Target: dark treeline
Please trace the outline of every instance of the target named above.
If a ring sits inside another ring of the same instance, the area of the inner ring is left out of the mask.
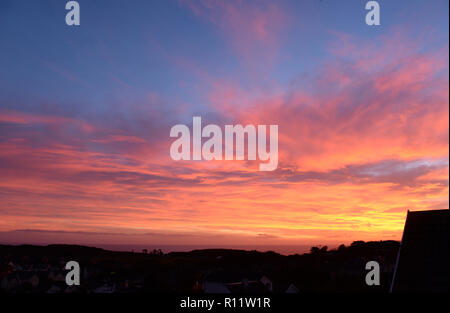
[[[312,247],[309,253],[285,256],[271,251],[267,252],[221,249],[196,250],[189,252],[174,252],[166,254],[159,250],[137,252],[116,252],[90,247],[70,245],[60,245],[38,246],[24,245],[18,246],[0,245],[0,292],[205,292],[204,286],[206,282],[233,284],[244,281],[258,281],[264,276],[272,283],[269,292],[284,293],[292,284],[299,293],[318,292],[387,292],[391,281],[399,244],[395,241],[385,241],[369,242],[357,241],[348,246],[341,245],[338,249],[329,250],[325,247]],[[81,270],[81,286],[68,288],[63,278],[66,272],[63,265],[72,259],[80,263]],[[380,264],[381,286],[367,286],[365,282],[366,269],[365,264],[369,261],[376,261]]]

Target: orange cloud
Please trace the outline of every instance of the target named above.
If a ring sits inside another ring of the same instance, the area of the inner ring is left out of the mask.
[[[14,111],[0,112],[0,167],[2,174],[0,185],[1,208],[0,239],[17,230],[33,230],[32,235],[56,241],[57,235],[39,235],[39,231],[66,231],[63,238],[85,243],[136,242],[158,244],[296,244],[347,243],[353,240],[400,239],[406,209],[415,210],[448,208],[448,122],[448,78],[443,71],[448,70],[448,50],[424,51],[418,46],[404,54],[394,54],[391,41],[355,45],[349,36],[339,50],[331,49],[333,62],[323,64],[307,90],[301,82],[294,82],[288,87],[276,86],[270,91],[246,88],[219,78],[211,81],[203,95],[212,112],[205,120],[249,124],[279,124],[279,169],[273,172],[259,172],[253,162],[173,162],[169,156],[169,127],[175,124],[176,108],[167,114],[159,96],[153,94],[141,104],[127,104],[127,116],[106,115],[99,121]],[[212,21],[232,34],[230,38],[239,45],[251,36],[256,44],[276,40],[271,24],[272,11],[254,11],[249,22],[252,26],[241,34],[236,33],[243,22],[239,11],[225,2],[216,3],[190,3],[200,16],[212,11]],[[372,52],[371,44],[387,49]],[[214,5],[227,6],[219,13]],[[401,35],[395,44],[402,47]],[[32,238],[26,231],[21,238]],[[202,76],[202,68],[193,67]]]

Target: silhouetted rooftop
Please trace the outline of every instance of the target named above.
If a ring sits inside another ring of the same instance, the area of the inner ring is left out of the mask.
[[[449,210],[434,210],[430,211],[424,211],[408,212],[406,219],[404,230],[391,289],[392,292],[448,292],[449,278]]]

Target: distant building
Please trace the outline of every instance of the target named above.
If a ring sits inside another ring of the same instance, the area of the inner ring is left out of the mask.
[[[243,281],[230,283],[225,284],[228,289],[229,289],[231,293],[266,293],[270,292],[269,287],[264,284],[261,280],[249,280],[245,278],[241,280]],[[270,285],[271,287],[271,282]]]
[[[230,293],[230,291],[225,285],[225,284],[218,282],[209,282],[207,281],[203,283],[203,289],[204,293],[216,293],[221,294]]]
[[[61,271],[55,270],[57,271],[50,271],[50,273],[48,275],[48,279],[52,281],[59,282],[65,282],[65,274]]]
[[[105,283],[105,284],[94,289],[93,292],[94,293],[107,294],[116,292],[115,291],[115,286],[110,284]]]
[[[273,292],[273,286],[272,282],[268,277],[264,276],[262,276],[260,280],[261,283],[271,292]]]
[[[273,291],[273,285],[271,280],[267,276],[263,276],[259,279],[254,278],[252,279],[245,278],[239,279],[235,276],[240,276],[233,273],[225,273],[221,271],[217,271],[208,274],[206,278],[202,284],[202,288],[204,293],[267,293]]]
[[[23,284],[28,283],[32,288],[36,288],[39,284],[39,277],[34,272],[30,271],[25,271],[27,272],[20,272],[16,274],[18,278],[20,283]]]
[[[298,288],[295,285],[291,283],[286,290],[285,293],[291,294],[295,294],[299,293],[299,292]]]
[[[8,275],[3,277],[0,283],[0,288],[6,291],[11,291],[18,287],[20,284],[19,280],[17,279],[16,275],[12,274],[10,274]]]
[[[430,211],[416,211],[412,212],[408,211],[401,243],[397,259],[390,291],[395,292],[449,292],[449,210],[432,210]]]
[[[61,292],[61,288],[56,285],[52,285],[51,288],[48,289],[47,292],[48,293],[50,294],[59,293]]]

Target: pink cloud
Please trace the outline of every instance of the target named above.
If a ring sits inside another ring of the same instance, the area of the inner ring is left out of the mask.
[[[288,23],[288,16],[278,3],[258,1],[258,3],[245,1],[229,1],[203,0],[201,1],[182,1],[180,2],[190,8],[197,16],[208,21],[217,27],[222,33],[238,55],[244,58],[246,62],[256,59],[270,61],[275,55],[279,47],[279,41],[281,37],[281,33]]]
[[[211,77],[202,67],[187,60],[179,59],[180,64],[204,77],[207,88],[201,90],[216,119],[245,124],[279,124],[280,168],[272,173],[260,173],[250,162],[175,162],[170,160],[168,132],[179,107],[165,115],[166,101],[156,94],[150,93],[145,101],[115,106],[114,114],[102,116],[99,123],[50,115],[4,111],[0,112],[0,123],[9,134],[0,138],[1,194],[2,199],[0,231],[19,229],[39,229],[113,233],[122,231],[128,234],[149,231],[159,233],[169,230],[177,234],[202,234],[188,242],[217,241],[239,242],[243,238],[281,238],[284,242],[348,240],[353,239],[400,239],[405,209],[448,208],[448,143],[448,78],[441,72],[448,68],[448,49],[423,51],[419,43],[405,55],[395,53],[393,41],[361,42],[346,36],[342,52],[331,50],[332,62],[326,62],[314,73],[315,77],[306,89],[300,79],[287,87],[273,86],[271,90],[260,88],[246,89],[237,82]],[[255,24],[242,36],[233,33],[229,40],[238,42],[247,36],[254,37],[253,47],[271,40],[272,29],[255,12]],[[216,12],[217,25],[232,33],[234,28],[220,23],[222,13],[237,25],[242,24],[240,13],[225,8],[225,13]],[[410,45],[409,38],[397,37],[395,45]],[[214,6],[230,4],[205,3],[200,10],[214,10]],[[373,52],[372,45],[382,48]]]

